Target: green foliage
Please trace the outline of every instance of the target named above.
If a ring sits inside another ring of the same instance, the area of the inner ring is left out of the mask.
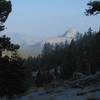
[[[29,84],[26,84],[30,82],[30,77],[32,77],[31,71],[30,69],[29,71],[27,66],[25,66],[25,61],[21,58],[19,57],[17,53],[19,48],[20,48],[20,46],[15,44],[11,43],[10,38],[9,38],[4,35],[5,36],[0,37],[0,97],[6,96],[10,99],[11,98],[15,95],[20,95],[24,93],[26,90],[27,92],[27,90],[29,86]],[[7,52],[5,53],[10,52],[10,55],[8,55],[4,54],[4,50],[5,51]]]
[[[100,13],[100,1],[99,0],[95,1],[90,1],[87,5],[89,6],[88,10],[87,8],[85,13],[88,17],[88,15],[95,15]]]
[[[12,8],[11,1],[1,0],[0,1],[0,31],[4,30],[4,25],[3,24],[7,19],[9,15],[9,14],[12,10]]]
[[[44,47],[42,51],[42,54],[36,58],[31,58],[31,62],[34,62],[33,67],[33,71],[36,71],[39,72],[36,78],[38,84],[43,82],[45,75],[42,74],[46,72],[47,72],[51,72],[49,71],[53,69],[56,71],[52,74],[54,74],[56,78],[58,75],[60,79],[68,79],[72,78],[74,72],[80,72],[88,75],[89,74],[93,74],[100,70],[100,45],[99,47],[100,39],[100,31],[98,32],[94,32],[90,27],[87,32],[84,33],[84,35],[81,35],[79,32],[76,38],[76,40],[72,40],[70,44],[65,43],[57,44],[53,45],[48,43],[44,45]],[[49,76],[49,74],[47,73],[46,76]],[[60,71],[60,74],[57,72]],[[38,63],[38,68],[37,66]],[[34,69],[35,67],[35,70]]]
[[[11,43],[10,38],[5,36],[4,34],[1,38],[0,36],[0,57],[4,56],[3,55],[3,51],[9,52],[8,51],[11,53],[11,56],[14,56],[14,54],[20,47],[20,46],[16,44],[16,45]]]
[[[25,92],[26,92],[29,87],[30,83],[31,85],[32,70],[25,65],[26,61],[22,59],[22,58],[18,56],[18,49],[21,47],[17,44],[13,44],[10,40],[10,38],[5,36],[4,34],[1,38],[0,36],[0,97],[4,97],[5,95],[8,99],[12,100],[13,98],[13,96],[21,95]],[[12,8],[11,1],[4,0],[0,0],[0,31],[4,30],[4,25],[3,25],[7,19],[9,14],[12,10]]]
[[[0,95],[1,97],[6,96],[9,98],[13,97],[15,95],[19,95],[25,91],[24,80],[25,82],[25,73],[23,71],[22,65],[22,61],[19,61],[19,59],[17,60],[13,60],[15,59],[10,60],[6,57],[4,57],[0,59],[0,81],[1,79],[0,84],[0,92],[1,90]]]

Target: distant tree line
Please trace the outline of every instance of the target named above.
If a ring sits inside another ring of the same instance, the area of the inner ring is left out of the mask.
[[[100,71],[100,37],[100,31],[96,32],[94,32],[90,27],[87,32],[86,31],[83,35],[80,33],[78,33],[76,39],[71,41],[71,42],[69,45],[67,42],[53,45],[49,43],[46,43],[44,46],[43,51],[42,49],[42,54],[37,57],[34,58],[30,57],[26,60],[27,64],[31,66],[33,71],[34,72],[38,71],[38,74],[35,79],[37,78],[41,85],[41,83],[42,79],[47,82],[49,83],[49,79],[50,77],[51,81],[53,80],[53,76],[50,73],[51,70],[54,69],[54,74],[56,77],[56,78],[65,80],[68,79],[72,78],[74,72],[80,72],[87,75],[91,74],[95,74],[98,71]],[[47,80],[43,78],[48,77],[48,80]],[[43,75],[44,72],[47,75]]]

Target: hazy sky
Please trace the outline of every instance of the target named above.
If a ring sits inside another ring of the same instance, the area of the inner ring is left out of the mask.
[[[3,35],[5,33],[9,35],[10,34],[11,36],[11,33],[15,40],[17,35],[18,36],[28,43],[33,43],[41,40],[48,37],[51,37],[63,34],[68,28],[73,27],[78,31],[82,32],[87,31],[87,30],[90,26],[94,29],[98,29],[100,25],[100,15],[92,16],[85,16],[84,12],[87,7],[86,3],[91,0],[12,0],[12,11],[5,24],[7,28],[3,33],[2,31]]]

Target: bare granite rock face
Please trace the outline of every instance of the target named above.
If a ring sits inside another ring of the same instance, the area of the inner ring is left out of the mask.
[[[87,86],[96,85],[100,84],[100,72],[97,72],[97,73],[93,75],[89,75],[87,76],[81,73],[74,73],[73,76],[73,81],[72,81],[68,84],[73,87],[74,87],[78,88],[76,87],[83,88]]]

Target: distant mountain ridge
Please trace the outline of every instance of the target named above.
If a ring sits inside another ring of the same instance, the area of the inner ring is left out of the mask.
[[[23,45],[20,51],[20,53],[21,55],[26,57],[29,56],[36,56],[40,54],[41,54],[41,52],[45,43],[56,44],[65,43],[67,41],[68,44],[70,44],[71,40],[76,38],[77,32],[74,28],[69,28],[65,33],[59,36],[54,37],[43,40],[32,45],[26,45],[28,46],[24,45],[26,46]]]
[[[63,43],[67,41],[68,44],[70,44],[71,40],[76,38],[77,33],[75,29],[73,28],[69,28],[64,34],[56,37],[50,38],[46,40],[43,41],[43,44],[48,43],[52,44],[56,44]]]

